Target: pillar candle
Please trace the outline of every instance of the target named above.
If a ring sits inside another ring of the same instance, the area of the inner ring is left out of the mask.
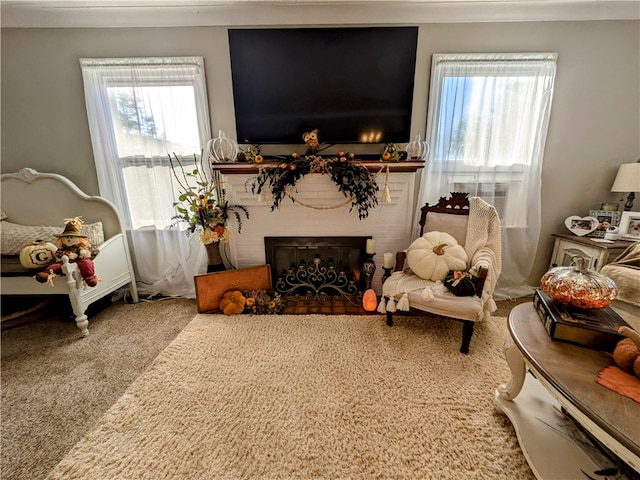
[[[384,268],[393,268],[393,253],[389,252],[390,253],[384,253],[384,262],[383,264]]]
[[[369,254],[374,254],[375,252],[375,240],[371,239],[367,239],[366,242],[366,253]]]

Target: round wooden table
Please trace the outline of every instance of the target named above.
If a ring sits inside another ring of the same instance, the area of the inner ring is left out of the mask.
[[[523,452],[536,477],[547,479],[587,478],[584,473],[596,477],[593,473],[611,463],[581,430],[585,430],[619,460],[636,472],[640,472],[640,404],[596,383],[598,372],[614,363],[610,354],[550,339],[532,303],[517,305],[510,313],[508,323],[511,338],[505,345],[505,354],[512,376],[510,381],[497,387],[494,399],[497,408],[508,416],[514,427]]]

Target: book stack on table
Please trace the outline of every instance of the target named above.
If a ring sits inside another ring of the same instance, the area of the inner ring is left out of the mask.
[[[599,309],[581,309],[563,304],[551,298],[539,289],[535,289],[533,303],[550,337],[555,340],[565,341],[590,348],[612,352],[618,342],[625,337],[618,332],[620,326],[630,326],[610,307]]]

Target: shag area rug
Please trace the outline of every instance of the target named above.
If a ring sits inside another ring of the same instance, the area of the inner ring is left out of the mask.
[[[251,316],[197,315],[84,437],[49,474],[48,479],[345,479],[533,479],[508,420],[494,409],[492,399],[495,386],[511,378],[501,348],[508,334],[505,317],[477,324],[469,356],[458,353],[462,328],[458,322],[398,316],[393,328],[386,327],[382,316],[327,316],[323,315]]]

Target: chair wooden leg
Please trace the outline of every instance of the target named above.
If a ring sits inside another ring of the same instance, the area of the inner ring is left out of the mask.
[[[473,334],[474,322],[466,320],[463,321],[462,336],[462,342],[460,352],[464,354],[468,354],[469,350],[470,342]]]
[[[389,327],[393,326],[393,313],[391,312],[387,312],[386,315],[386,322]]]

